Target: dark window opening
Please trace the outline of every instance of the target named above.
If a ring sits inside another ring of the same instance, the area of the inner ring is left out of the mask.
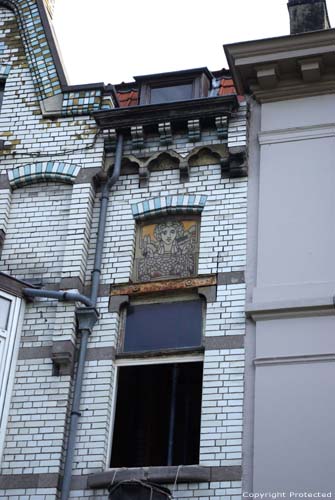
[[[172,102],[192,99],[193,95],[193,87],[192,83],[188,83],[184,84],[176,85],[161,87],[151,87],[150,94],[150,100],[151,104],[156,104],[166,102]]]
[[[111,462],[111,467],[133,467],[198,464],[199,459],[200,423],[203,362],[198,362],[120,367],[119,376]]]
[[[129,306],[127,310],[123,350],[126,352],[134,352],[150,350],[177,348],[197,347],[201,346],[202,334],[202,300],[191,300],[185,301],[158,303]]]
[[[4,93],[5,85],[4,81],[0,81],[0,107],[1,109]]]

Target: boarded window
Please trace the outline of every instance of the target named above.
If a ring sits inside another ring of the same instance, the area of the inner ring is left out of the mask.
[[[129,306],[127,310],[123,350],[126,352],[130,352],[176,348],[197,347],[201,345],[202,335],[202,300],[188,300],[190,301],[167,302]]]
[[[202,375],[203,365],[202,362],[119,367],[119,377],[112,451],[111,467],[131,467],[198,464],[199,458],[200,424],[202,381]]]

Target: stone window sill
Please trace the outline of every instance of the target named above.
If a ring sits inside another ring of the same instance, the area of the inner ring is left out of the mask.
[[[113,483],[129,480],[148,480],[160,484],[189,483],[195,483],[217,481],[225,481],[241,480],[241,466],[213,467],[209,467],[198,465],[189,465],[185,466],[168,466],[154,467],[109,469],[103,472],[93,474],[88,477],[87,484],[90,489],[102,489],[108,487]]]

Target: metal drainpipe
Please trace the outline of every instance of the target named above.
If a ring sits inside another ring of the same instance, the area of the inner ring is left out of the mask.
[[[84,370],[88,340],[91,330],[90,328],[84,328],[80,330],[81,338],[76,376],[74,384],[74,393],[70,421],[69,434],[64,467],[64,475],[61,492],[61,500],[68,500],[70,491],[72,475],[72,468],[78,423],[80,415],[80,403]],[[119,177],[121,169],[121,164],[123,149],[123,135],[118,134],[116,148],[114,168],[112,175],[102,187],[97,240],[95,252],[94,268],[92,274],[92,281],[90,299],[94,308],[96,305],[100,280],[102,259],[104,243],[108,204],[111,189]]]
[[[81,294],[76,292],[58,291],[47,290],[41,289],[25,288],[23,290],[23,294],[28,297],[34,298],[38,297],[55,299],[61,301],[69,301],[80,302],[89,307],[94,307],[93,302],[87,297]]]

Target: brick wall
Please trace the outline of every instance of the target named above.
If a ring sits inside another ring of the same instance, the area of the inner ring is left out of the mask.
[[[29,487],[0,489],[0,497],[9,500],[57,500],[57,486],[41,486],[45,477],[62,473],[72,381],[70,376],[57,376],[50,359],[53,343],[66,340],[76,344],[75,304],[56,303],[48,300],[40,300],[27,305],[22,327],[20,348],[10,409],[5,447],[0,470],[2,476],[11,477],[16,474],[32,482]],[[0,269],[22,279],[36,278],[55,288],[69,279],[78,279],[78,283],[89,285],[93,265],[99,210],[99,195],[86,179],[73,185],[50,182],[18,187],[12,191],[9,186],[0,185],[0,227],[6,234]],[[130,204],[142,202],[152,197],[185,194],[205,194],[207,198],[201,217],[199,275],[240,272],[245,270],[247,182],[245,178],[235,179],[222,178],[220,163],[204,160],[191,167],[189,180],[181,183],[179,169],[172,166],[151,170],[148,187],[139,187],[139,174],[122,174],[112,191],[108,212],[101,281],[103,285],[126,283],[131,277],[135,238],[135,223]],[[43,119],[14,16],[10,11],[0,8],[0,39],[4,44],[0,57],[11,66],[7,79],[0,121],[0,138],[5,139],[5,149],[0,150],[0,180],[16,167],[43,161],[65,161],[88,171],[93,167],[103,168],[104,164],[102,138],[96,138],[97,129],[91,117]],[[241,461],[244,350],[240,347],[222,347],[231,337],[242,338],[245,332],[244,306],[245,284],[241,281],[218,284],[216,300],[207,304],[204,326],[205,341],[214,342],[204,355],[203,391],[200,448],[200,463],[209,466],[239,466]],[[109,461],[116,363],[109,354],[116,345],[119,334],[119,314],[108,310],[109,298],[106,290],[98,300],[100,319],[90,338],[84,379],[80,421],[73,468],[76,478],[104,470]],[[246,146],[246,108],[243,104],[229,124],[228,141],[219,139],[216,130],[205,128],[199,141],[191,143],[186,134],[175,134],[171,145],[162,147],[157,134],[147,135],[143,149],[137,150],[129,139],[125,144],[125,154],[145,157],[171,149],[183,157],[190,154],[194,148],[216,144],[228,146]],[[233,500],[241,497],[241,483],[237,481],[213,481],[209,483],[177,484],[174,498]],[[71,498],[106,499],[106,490],[90,491],[78,488],[71,492]],[[38,476],[39,486],[32,486]],[[106,165],[114,161],[108,157]]]

